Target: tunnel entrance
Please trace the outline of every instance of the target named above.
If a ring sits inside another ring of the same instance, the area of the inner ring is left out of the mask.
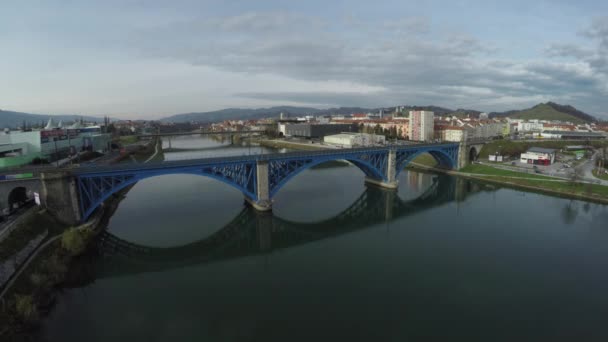
[[[29,199],[27,195],[27,189],[24,187],[17,187],[12,190],[9,194],[8,199],[8,206],[10,211],[14,210],[22,206],[27,203]]]
[[[471,147],[469,151],[468,161],[469,163],[473,162],[477,160],[477,155],[478,157],[477,151],[475,147]]]

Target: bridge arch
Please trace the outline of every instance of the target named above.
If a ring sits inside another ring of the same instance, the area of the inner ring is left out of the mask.
[[[329,156],[325,158],[316,158],[303,161],[291,160],[281,160],[271,161],[269,166],[270,170],[269,184],[270,196],[271,198],[284,186],[293,178],[302,172],[315,166],[334,161],[347,161],[354,165],[362,171],[366,177],[382,180],[386,180],[385,164],[386,162],[386,153],[382,154],[378,154],[373,156],[365,155],[365,158],[358,156],[347,157],[343,156]]]
[[[256,198],[256,186],[257,188],[255,163],[244,164],[206,167],[192,167],[155,170],[148,172],[129,172],[99,175],[95,174],[78,175],[77,179],[80,198],[80,205],[82,221],[86,221],[91,214],[105,201],[111,196],[121,190],[142,180],[159,176],[179,174],[185,174],[208,177],[219,181],[239,190],[247,196],[252,198]]]
[[[399,175],[402,170],[417,157],[425,153],[429,154],[438,162],[438,166],[442,168],[452,169],[456,167],[458,155],[458,147],[450,147],[448,148],[428,148],[412,151],[397,151],[396,164],[397,166],[396,175]]]

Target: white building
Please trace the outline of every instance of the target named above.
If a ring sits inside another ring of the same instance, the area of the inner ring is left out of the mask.
[[[525,153],[521,153],[520,161],[523,163],[539,165],[549,165],[554,163],[555,157],[555,149],[542,148],[536,147],[532,147]]]
[[[434,134],[434,112],[430,111],[409,111],[409,120],[408,135],[410,140],[417,141],[432,141]]]
[[[445,127],[442,131],[442,137],[441,137],[443,141],[455,142],[459,142],[464,141],[465,137],[465,128],[461,127],[449,126],[451,127]]]
[[[484,113],[480,113],[479,115],[479,119],[482,120],[487,120],[489,117],[488,113],[482,112]]]
[[[370,134],[364,133],[339,133],[341,134],[329,135],[324,137],[324,143],[332,145],[346,147],[361,147],[372,146],[386,143],[385,142],[385,136],[381,135]]]
[[[517,125],[517,131],[520,132],[527,132],[538,131],[538,132],[542,131],[544,127],[542,122],[535,121],[531,121],[527,122],[518,122]]]

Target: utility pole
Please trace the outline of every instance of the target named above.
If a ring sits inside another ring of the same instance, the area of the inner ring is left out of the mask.
[[[59,165],[59,157],[57,147],[57,137],[53,137],[55,153],[56,162],[56,166],[58,169]]]

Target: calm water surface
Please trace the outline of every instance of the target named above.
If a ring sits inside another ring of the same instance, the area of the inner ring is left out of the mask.
[[[307,341],[317,340],[384,341],[454,340],[463,341],[605,341],[608,337],[608,210],[605,206],[486,186],[451,177],[402,171],[398,193],[391,193],[363,185],[364,174],[353,166],[310,169],[293,178],[276,196],[272,214],[260,214],[243,206],[243,194],[227,185],[204,177],[182,175],[164,176],[139,182],[128,194],[108,226],[114,244],[105,244],[106,255],[96,263],[96,281],[85,287],[66,291],[44,325],[43,336],[50,341]],[[166,153],[166,159],[267,152],[261,147],[227,147],[223,149]],[[172,140],[172,148],[213,148],[221,143],[206,139],[184,137]],[[144,248],[145,252],[116,249],[116,244]]]

